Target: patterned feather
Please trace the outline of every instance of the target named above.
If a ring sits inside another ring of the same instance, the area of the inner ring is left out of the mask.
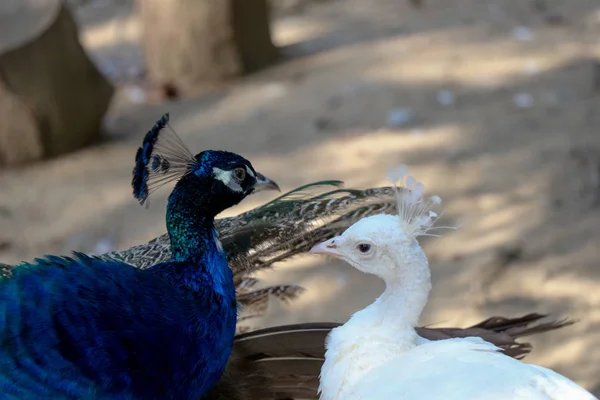
[[[308,251],[314,243],[333,237],[361,218],[377,213],[393,213],[395,209],[395,196],[392,187],[371,188],[364,190],[340,188],[342,181],[320,181],[294,189],[262,206],[236,216],[216,220],[215,225],[233,273],[238,293],[238,300],[248,315],[257,316],[264,315],[268,307],[268,298],[272,295],[284,301],[290,301],[297,297],[303,289],[296,285],[280,285],[270,288],[255,289],[259,281],[251,275],[257,271],[272,267],[276,263],[281,262]],[[146,268],[170,257],[170,243],[167,235],[163,235],[145,244],[139,245],[123,251],[108,253],[100,257],[104,259],[119,260],[142,268]]]

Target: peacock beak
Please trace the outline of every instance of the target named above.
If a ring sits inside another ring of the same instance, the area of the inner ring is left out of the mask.
[[[253,186],[254,192],[257,192],[265,190],[276,190],[280,192],[280,189],[277,183],[261,174],[257,172],[256,175],[256,182]]]
[[[338,256],[339,254],[337,249],[336,240],[339,240],[339,237],[335,237],[328,240],[317,244],[312,247],[309,251],[310,254],[320,254],[325,255]]]

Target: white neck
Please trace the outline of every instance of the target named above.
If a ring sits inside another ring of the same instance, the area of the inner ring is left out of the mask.
[[[403,259],[398,261],[394,277],[385,278],[386,288],[384,292],[373,304],[354,314],[346,324],[333,330],[329,335],[326,344],[325,362],[321,370],[320,388],[322,400],[341,400],[347,396],[347,390],[368,371],[402,354],[418,345],[420,340],[414,329],[425,306],[431,289],[431,280],[427,260],[420,247],[417,243],[413,253],[403,255]]]
[[[385,291],[371,306],[364,310],[376,314],[383,324],[395,329],[402,328],[412,329],[417,326],[422,312],[427,303],[431,288],[431,278],[427,260],[425,256],[420,250],[407,260],[405,259],[400,271],[396,271],[395,276],[384,279],[386,286]]]

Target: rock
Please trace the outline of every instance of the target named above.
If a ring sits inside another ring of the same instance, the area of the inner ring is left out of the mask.
[[[439,91],[436,95],[436,99],[439,104],[443,106],[449,106],[454,104],[455,102],[455,97],[454,93],[448,90],[441,90],[443,91]]]
[[[518,93],[513,97],[513,101],[514,105],[518,107],[523,109],[532,107],[534,103],[534,100],[532,95],[528,93]]]
[[[99,138],[101,122],[114,92],[112,85],[104,78],[86,54],[79,41],[77,27],[71,13],[60,0],[1,0],[0,5],[0,165],[15,165],[47,157],[54,157],[80,148],[94,142]]]
[[[519,41],[529,41],[533,40],[533,34],[532,30],[526,27],[520,26],[513,28],[511,33],[513,37],[514,38]]]
[[[403,127],[413,122],[415,117],[415,114],[413,110],[405,108],[394,109],[389,111],[387,118],[386,124],[388,127],[395,128]]]
[[[270,30],[270,12],[267,0],[138,0],[138,7],[140,11],[144,29],[144,48],[148,78],[157,86],[168,84],[175,86],[178,90],[191,92],[216,86],[221,83],[264,68],[272,64],[278,59],[279,53],[272,41]]]

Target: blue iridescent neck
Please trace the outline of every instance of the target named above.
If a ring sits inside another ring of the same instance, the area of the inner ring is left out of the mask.
[[[213,290],[235,302],[235,286],[233,280],[233,275],[228,265],[226,256],[217,237],[217,233],[214,227],[214,217],[224,208],[229,206],[227,199],[219,198],[215,199],[210,186],[204,187],[196,182],[192,185],[186,185],[180,181],[171,194],[167,208],[167,227],[170,237],[172,254],[170,262],[157,265],[153,270],[175,285],[193,291],[206,286],[207,272],[210,278]]]
[[[170,237],[172,256],[171,260],[182,262],[186,261],[195,263],[202,262],[206,255],[214,250],[220,250],[215,240],[214,219],[218,212],[212,208],[209,202],[210,187],[190,187],[186,185],[177,185],[169,198],[167,209],[167,230]]]

